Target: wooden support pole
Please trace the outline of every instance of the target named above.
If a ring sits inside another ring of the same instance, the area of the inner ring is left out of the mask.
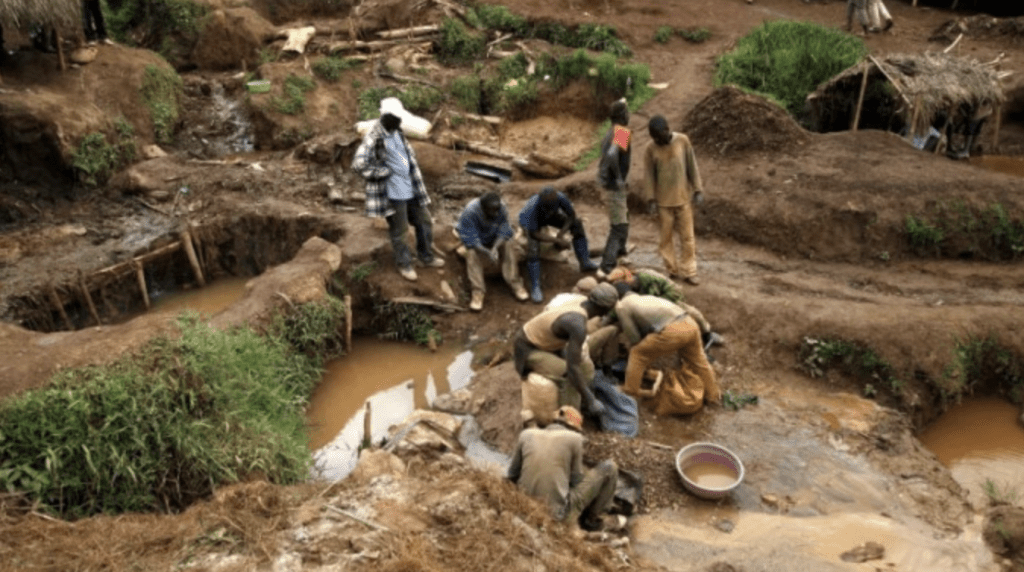
[[[854,116],[851,126],[851,131],[855,132],[858,130],[861,113],[866,91],[871,64],[865,62],[865,68],[863,74]]]
[[[999,139],[1001,123],[1002,113],[1002,109],[1001,105],[996,107],[995,112],[995,121],[993,137],[993,145],[992,152],[997,154],[999,146]]]
[[[352,319],[353,315],[352,308],[352,299],[351,295],[345,295],[343,301],[345,309],[345,326],[346,330],[345,335],[345,346],[347,354],[352,352]]]
[[[181,232],[180,236],[181,242],[191,265],[197,281],[200,287],[206,286],[206,282],[198,262],[191,238],[191,233],[186,229]]]
[[[372,445],[372,413],[370,400],[365,403],[363,426],[363,436],[362,443],[364,448],[370,448]]]
[[[151,304],[146,284],[143,263],[137,259],[132,261],[136,271],[136,275],[146,310],[149,311],[151,308]]]
[[[65,310],[64,305],[55,287],[51,284],[49,287],[49,295],[53,304],[58,311],[67,329],[72,331],[76,330]]]
[[[97,326],[102,325],[102,324],[89,290],[85,282],[82,272],[79,269],[78,273],[79,285],[90,313]]]

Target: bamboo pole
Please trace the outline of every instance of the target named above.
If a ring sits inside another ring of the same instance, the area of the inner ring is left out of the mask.
[[[401,37],[407,37],[434,33],[440,31],[440,26],[435,24],[436,25],[427,25],[377,32],[377,35],[382,38],[387,39]]]
[[[151,304],[146,284],[143,263],[134,258],[132,261],[136,271],[137,282],[138,282],[143,299],[145,307],[148,312],[151,308]]]
[[[79,269],[78,274],[79,286],[82,292],[88,307],[90,313],[97,326],[102,325],[102,324],[89,290],[85,282],[82,272]]]
[[[59,68],[61,72],[67,71],[67,66],[62,44],[62,39],[59,32],[54,27],[54,35],[56,39],[56,45],[58,54]]]
[[[351,353],[352,349],[352,319],[353,315],[352,308],[352,299],[351,295],[345,295],[344,298],[346,330],[345,335],[345,344],[346,352]]]
[[[865,68],[863,74],[854,116],[850,131],[856,132],[859,128],[859,123],[866,91],[871,64],[866,62]]]
[[[191,234],[187,229],[180,232],[180,239],[197,280],[200,287],[206,286],[206,282],[198,262],[191,238]]]
[[[49,287],[49,294],[51,301],[59,313],[67,329],[73,331],[75,328],[65,310],[64,305],[55,287],[51,284]]]
[[[92,277],[103,274],[110,274],[117,275],[126,272],[133,268],[136,263],[143,264],[164,255],[179,249],[182,247],[182,243],[179,241],[164,246],[152,251],[123,262],[101,269],[93,273]]]

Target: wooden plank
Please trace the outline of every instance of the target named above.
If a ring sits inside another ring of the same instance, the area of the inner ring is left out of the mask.
[[[51,284],[49,287],[49,295],[52,303],[59,313],[67,329],[71,331],[76,330],[65,310],[63,301],[61,299],[55,287]]]
[[[78,274],[79,286],[82,292],[90,313],[97,326],[103,325],[101,321],[90,293],[89,289],[86,285],[82,272],[79,269]]]
[[[859,123],[868,80],[869,72],[871,68],[871,64],[866,63],[864,71],[862,75],[862,79],[855,111],[855,113],[851,127],[851,131],[856,132],[859,127]]]
[[[425,298],[415,297],[399,297],[391,300],[392,303],[397,304],[405,304],[425,306],[431,307],[446,312],[461,312],[465,311],[465,308],[455,305],[441,302]]]
[[[440,25],[424,25],[398,29],[377,32],[378,36],[385,39],[423,35],[440,31]]]

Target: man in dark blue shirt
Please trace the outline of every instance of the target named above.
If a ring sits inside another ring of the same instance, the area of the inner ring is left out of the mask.
[[[519,274],[518,263],[522,256],[521,248],[513,239],[514,233],[508,218],[508,213],[497,192],[489,191],[480,197],[471,201],[464,209],[460,216],[456,229],[465,251],[468,278],[471,285],[471,295],[470,310],[481,311],[486,287],[484,277],[484,263],[488,261],[495,265],[500,264],[503,278],[512,289],[518,300],[525,301],[528,296]]]
[[[527,270],[530,283],[530,296],[535,303],[543,302],[543,294],[540,287],[540,242],[554,243],[562,248],[567,248],[570,242],[563,237],[568,231],[572,236],[572,246],[582,272],[592,272],[599,266],[590,260],[588,243],[582,222],[576,215],[572,202],[562,193],[557,191],[552,187],[546,187],[529,199],[519,214],[519,222],[527,237]],[[558,228],[558,232],[553,236],[540,231],[549,226]]]

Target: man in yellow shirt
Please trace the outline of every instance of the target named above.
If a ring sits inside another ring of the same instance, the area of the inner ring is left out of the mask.
[[[703,188],[692,145],[685,134],[670,131],[666,118],[657,114],[649,121],[649,130],[653,141],[646,146],[643,159],[644,173],[644,197],[656,204],[660,223],[660,238],[659,251],[666,270],[672,278],[680,278],[692,285],[698,285],[692,205],[703,202]],[[675,236],[679,236],[680,248],[677,255],[674,243]]]

